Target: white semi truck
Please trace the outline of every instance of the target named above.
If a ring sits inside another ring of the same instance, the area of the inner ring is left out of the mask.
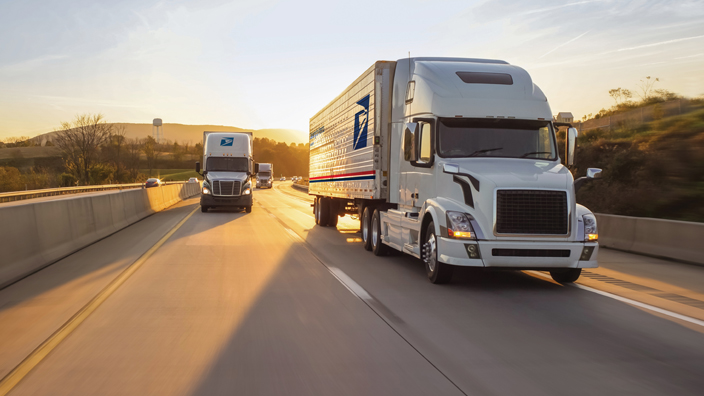
[[[341,94],[310,119],[310,194],[315,196],[314,211],[316,223],[321,226],[336,226],[340,215],[359,214],[363,246],[378,256],[392,249],[423,259],[431,283],[449,282],[455,266],[548,270],[557,282],[573,282],[580,276],[581,268],[597,268],[598,236],[595,216],[585,207],[575,202],[576,190],[586,181],[600,177],[601,169],[589,169],[587,176],[576,181],[558,155],[555,126],[546,97],[524,69],[498,60],[452,58],[409,58],[396,61],[377,61]],[[577,130],[567,129],[566,166],[573,165]]]
[[[273,184],[273,164],[269,163],[259,163],[258,171],[256,177],[256,188],[272,188]]]
[[[203,172],[201,173],[201,162],[196,162],[196,171],[204,177],[200,203],[202,212],[207,212],[209,208],[220,207],[238,207],[246,209],[247,214],[251,212],[252,204],[252,176],[257,172],[257,166],[252,159],[253,145],[252,132],[207,132],[203,133]]]

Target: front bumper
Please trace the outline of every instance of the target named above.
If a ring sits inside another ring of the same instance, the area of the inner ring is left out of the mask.
[[[459,240],[443,237],[438,239],[438,245],[439,261],[448,264],[462,266],[503,268],[530,269],[565,268],[598,268],[598,243],[570,242],[544,242],[506,241],[485,241]],[[512,250],[521,250],[540,251],[538,254],[543,254],[547,250],[549,255],[556,251],[569,251],[569,255],[565,257],[501,256],[495,254],[495,249]],[[468,244],[475,244],[479,246],[480,258],[476,259],[470,259],[466,249]],[[593,247],[593,251],[588,260],[580,260],[584,247]]]
[[[215,196],[208,194],[201,194],[200,205],[210,207],[223,207],[227,206],[234,207],[245,207],[252,206],[252,194],[245,195],[233,197]]]

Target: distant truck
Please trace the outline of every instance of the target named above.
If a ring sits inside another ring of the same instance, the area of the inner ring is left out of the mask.
[[[252,176],[256,173],[257,167],[252,158],[253,146],[251,132],[203,132],[203,170],[201,174],[201,162],[196,162],[196,171],[204,177],[200,203],[202,212],[207,212],[209,208],[220,207],[240,207],[245,209],[248,214],[252,209]]]
[[[310,157],[309,194],[316,196],[313,205],[316,223],[321,226],[336,226],[339,216],[355,214],[359,215],[363,247],[379,256],[392,249],[423,259],[428,278],[433,284],[450,281],[455,266],[547,270],[557,282],[573,282],[579,278],[582,268],[597,268],[598,236],[595,216],[585,207],[576,203],[576,190],[587,181],[600,177],[601,169],[589,169],[586,177],[575,180],[559,157],[552,113],[545,96],[524,69],[498,60],[451,58],[409,58],[396,61],[380,61],[375,63],[335,99],[310,119]],[[573,166],[577,131],[571,127],[567,130],[566,165]]]
[[[260,163],[256,177],[256,188],[272,188],[273,184],[273,164],[269,163]]]

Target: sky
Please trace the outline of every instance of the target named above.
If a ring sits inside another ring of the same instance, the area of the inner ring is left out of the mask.
[[[0,0],[0,140],[10,136],[32,136],[53,130],[80,113],[102,113],[109,122],[149,123],[157,116],[167,123],[228,125],[252,129],[275,128],[297,129],[307,136],[309,118],[340,93],[376,60],[394,60],[410,56],[445,56],[501,59],[525,68],[548,97],[553,113],[570,110],[577,118],[613,104],[607,90],[619,87],[636,90],[639,81],[649,75],[660,79],[656,86],[690,97],[704,96],[704,1],[606,0],[581,1],[511,0],[456,1],[426,0],[335,2],[331,1],[119,0]]]

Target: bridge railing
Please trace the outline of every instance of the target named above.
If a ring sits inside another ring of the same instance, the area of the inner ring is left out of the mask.
[[[93,185],[91,186],[66,187],[60,188],[31,190],[19,191],[0,193],[0,203],[10,202],[29,199],[61,195],[112,190],[120,190],[138,188],[142,188],[145,183],[131,183],[129,184]],[[163,184],[182,184],[187,182],[166,182]]]

